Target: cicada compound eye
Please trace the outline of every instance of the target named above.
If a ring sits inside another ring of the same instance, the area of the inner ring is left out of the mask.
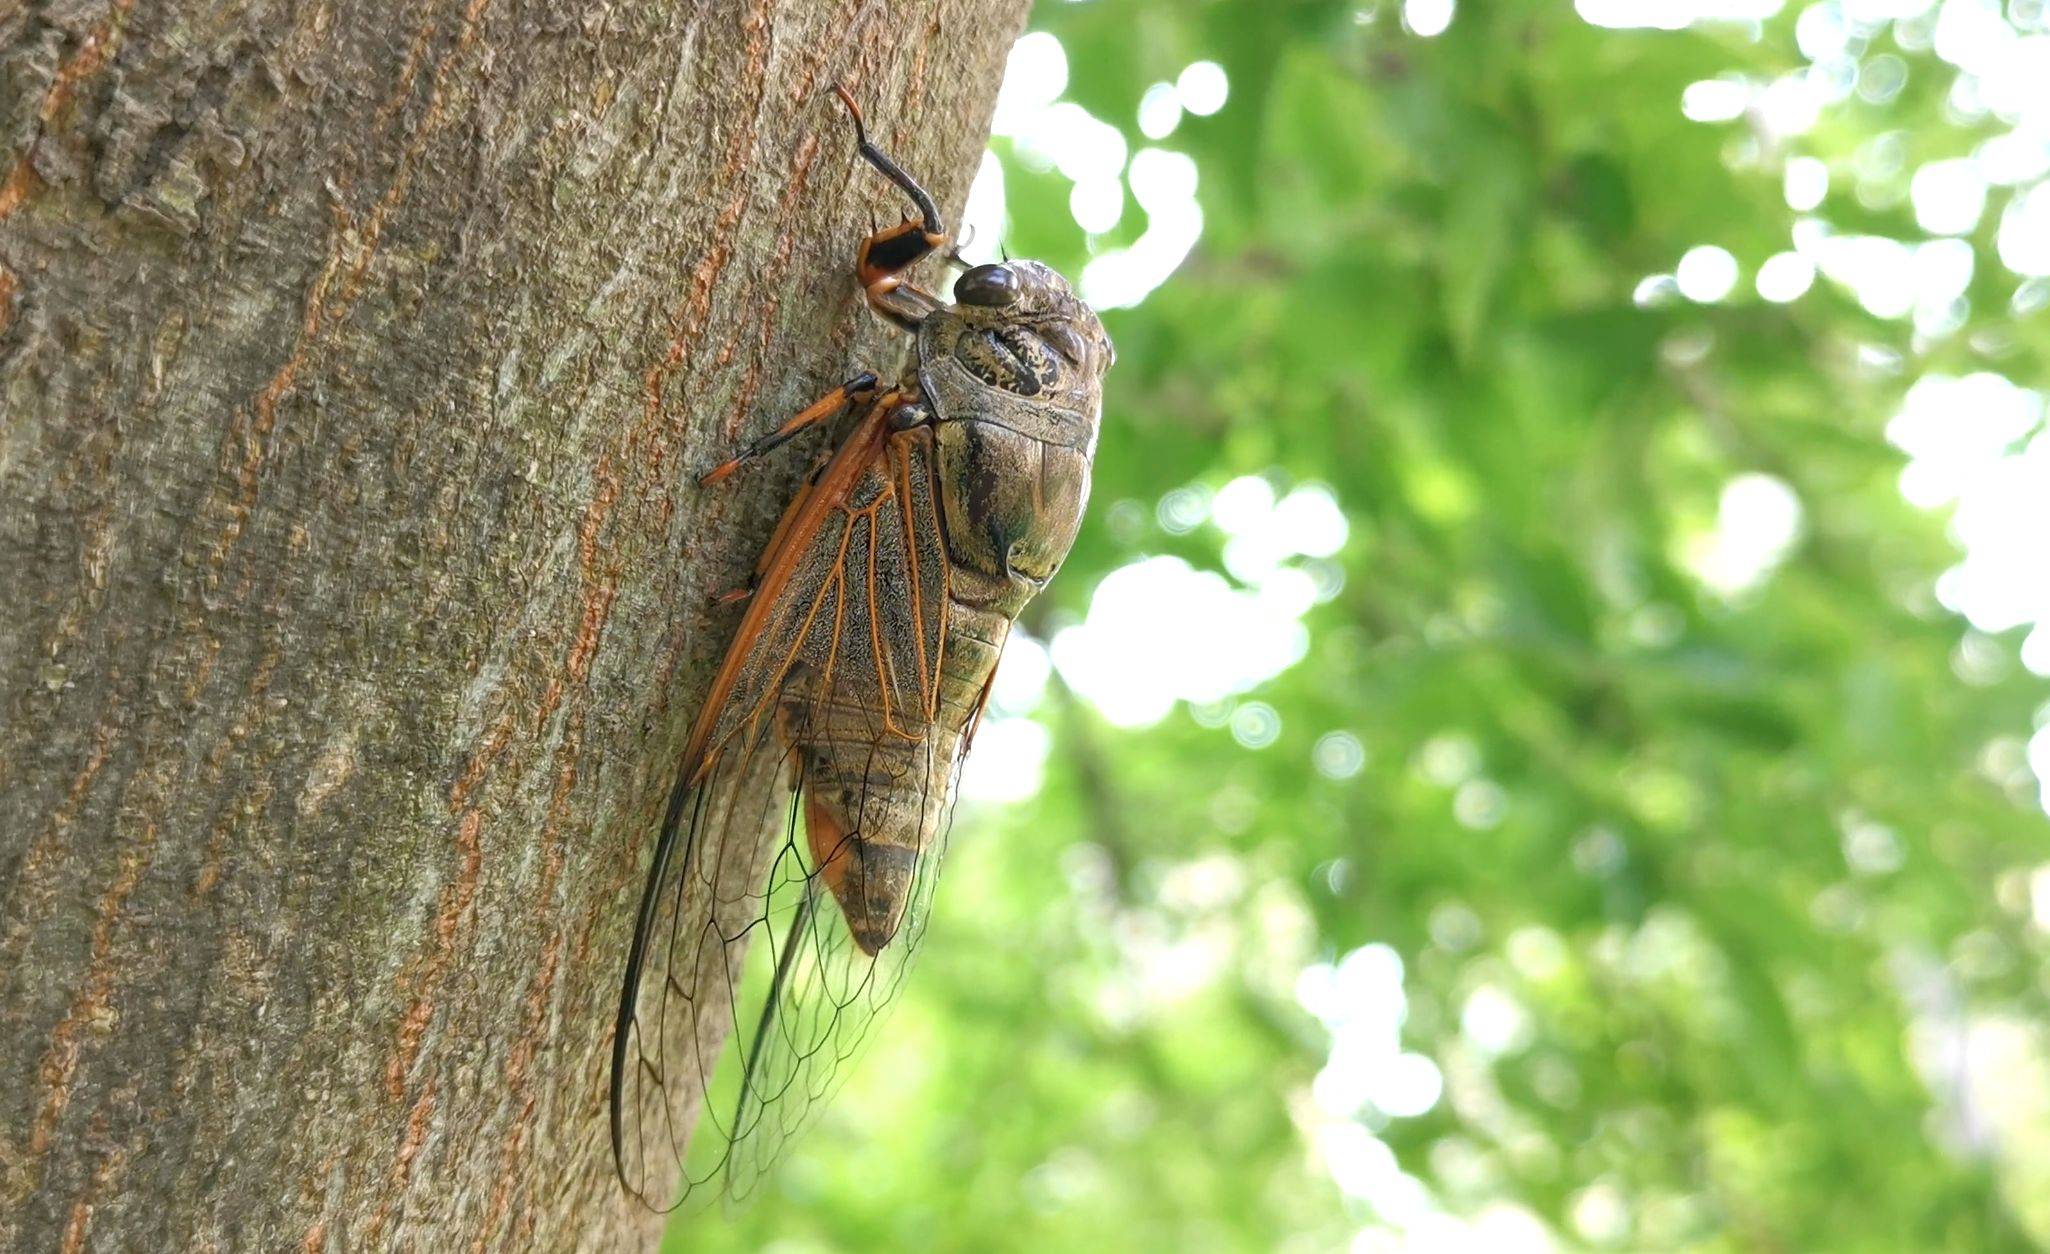
[[[955,283],[954,294],[958,302],[983,307],[1000,307],[1014,303],[1020,295],[1020,284],[1017,274],[1006,266],[999,264],[985,264],[966,270]]]

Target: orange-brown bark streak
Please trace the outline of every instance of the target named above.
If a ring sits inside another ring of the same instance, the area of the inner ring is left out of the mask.
[[[4,220],[27,200],[42,182],[33,165],[35,149],[45,131],[61,117],[80,84],[101,69],[119,41],[134,0],[113,0],[104,19],[88,33],[77,51],[60,66],[37,111],[38,126],[4,180],[0,180],[0,220]]]
[[[91,1021],[108,1010],[108,997],[119,973],[110,956],[124,905],[135,890],[154,855],[158,829],[154,821],[146,823],[139,839],[121,854],[114,879],[98,901],[84,982],[58,1025],[37,1072],[44,1091],[42,1104],[33,1122],[28,1143],[30,1155],[39,1158],[47,1153],[56,1125],[70,1099],[73,1082],[83,1047],[83,1035]]]

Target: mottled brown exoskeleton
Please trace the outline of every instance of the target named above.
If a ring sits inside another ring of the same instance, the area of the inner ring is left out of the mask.
[[[868,140],[853,98],[836,88],[853,119],[859,155],[912,199],[921,216],[863,239],[855,271],[872,310],[914,335],[914,377],[889,384],[863,372],[703,477],[709,485],[810,427],[855,406],[860,418],[787,509],[744,591],[749,606],[691,732],[643,896],[617,1017],[611,1095],[614,1152],[627,1189],[654,1207],[673,1207],[723,1171],[730,1194],[743,1194],[829,1084],[898,985],[924,926],[961,768],[1012,621],[1061,565],[1075,538],[1087,499],[1111,345],[1097,317],[1052,269],[1031,260],[967,267],[949,305],[906,281],[908,269],[951,243],[931,196]],[[685,1155],[686,1130],[703,1118],[717,1124],[713,1149]],[[726,1038],[746,1036],[744,1049],[713,1083],[719,1048]],[[785,840],[762,853],[761,835],[776,815],[785,814]],[[702,1077],[703,1088],[679,1093],[671,1074]],[[752,984],[741,957],[751,938],[757,952]]]

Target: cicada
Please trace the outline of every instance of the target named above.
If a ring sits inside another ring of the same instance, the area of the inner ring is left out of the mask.
[[[752,576],[743,618],[690,733],[643,893],[617,1014],[610,1099],[614,1155],[628,1191],[663,1210],[716,1182],[742,1196],[819,1102],[901,983],[926,921],[947,838],[959,776],[1012,622],[1061,566],[1084,515],[1111,344],[1097,316],[1049,266],[1021,260],[969,267],[959,259],[931,195],[869,140],[853,97],[835,87],[852,120],[858,155],[909,198],[919,215],[863,238],[854,271],[870,310],[913,338],[907,378],[857,374],[702,478],[712,485],[807,429],[852,412],[856,419],[785,511]],[[948,304],[912,283],[906,272],[935,253],[963,268]]]

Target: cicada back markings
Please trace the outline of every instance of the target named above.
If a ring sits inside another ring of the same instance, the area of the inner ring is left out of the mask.
[[[961,600],[1010,618],[1051,577],[1072,545],[1088,497],[1090,468],[1100,419],[1102,374],[1110,359],[1111,347],[1098,318],[1057,272],[1037,261],[1013,260],[969,270],[956,285],[957,304],[934,311],[919,328],[920,388],[936,411],[943,512]]]

